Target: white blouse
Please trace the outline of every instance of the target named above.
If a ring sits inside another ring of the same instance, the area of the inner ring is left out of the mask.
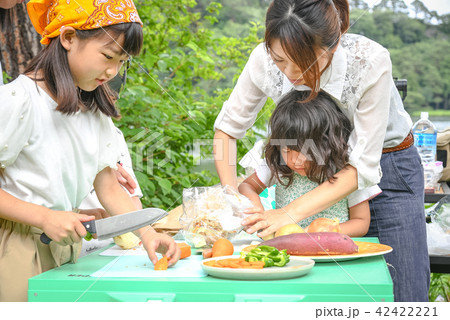
[[[0,187],[5,191],[22,200],[47,207],[54,210],[71,210],[77,207],[87,195],[93,184],[96,174],[106,167],[116,168],[119,155],[116,129],[110,118],[99,112],[78,112],[73,115],[67,115],[55,110],[58,104],[28,77],[21,75],[15,81],[0,87],[0,168]]]
[[[411,118],[404,109],[403,104],[392,77],[392,66],[388,51],[378,44],[362,36],[350,34],[344,34],[341,39],[339,46],[333,56],[332,63],[323,73],[321,77],[321,89],[330,94],[336,101],[341,109],[351,121],[354,128],[349,139],[350,164],[356,168],[358,173],[358,190],[378,184],[382,176],[380,161],[383,147],[394,147],[401,143],[408,134],[412,126]],[[269,96],[274,102],[278,103],[283,95],[291,90],[309,90],[306,86],[294,86],[278,68],[265,49],[264,44],[260,44],[253,51],[229,98],[224,104],[215,122],[214,127],[238,139],[242,138],[248,129],[252,127],[259,112]]]
[[[133,179],[136,183],[136,187],[133,194],[129,193],[129,191],[125,188],[123,188],[127,193],[130,197],[137,197],[142,198],[143,194],[136,176],[133,169],[132,164],[131,156],[129,152],[127,143],[123,134],[120,129],[116,128],[116,133],[118,137],[119,149],[119,160],[122,166]],[[88,195],[82,202],[79,206],[79,209],[84,209],[103,208],[98,198],[94,188],[92,187]]]

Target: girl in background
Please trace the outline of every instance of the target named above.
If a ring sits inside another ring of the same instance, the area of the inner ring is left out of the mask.
[[[292,91],[283,97],[270,118],[270,137],[265,147],[265,162],[257,167],[254,173],[239,185],[239,192],[248,197],[260,211],[264,211],[259,196],[264,189],[276,183],[275,196],[276,208],[282,208],[325,181],[335,182],[335,173],[345,168],[348,164],[348,148],[347,141],[352,129],[350,122],[327,94],[320,92],[315,99],[308,102],[301,102],[309,96],[309,91]],[[361,237],[367,233],[370,222],[370,213],[368,199],[374,197],[381,191],[377,185],[367,189],[365,194],[361,193],[353,194],[319,213],[303,220],[298,223],[302,228],[306,228],[313,220],[320,217],[334,219],[339,219],[341,232],[353,237]]]
[[[348,34],[349,22],[349,8],[347,0],[275,0],[270,4],[266,17],[265,41],[254,49],[229,98],[225,103],[215,122],[215,157],[216,167],[222,184],[237,188],[236,177],[236,139],[242,138],[247,130],[253,125],[258,114],[269,96],[276,104],[286,92],[293,90],[311,90],[307,100],[313,99],[321,89],[330,94],[353,125],[349,140],[349,165],[335,174],[337,178],[333,183],[326,181],[281,209],[267,211],[252,215],[244,222],[250,234],[260,229],[259,237],[263,237],[290,223],[293,219],[297,222],[314,215],[336,203],[350,194],[378,184],[383,192],[370,201],[371,221],[367,236],[378,237],[380,242],[393,247],[393,251],[385,256],[393,280],[395,301],[428,301],[430,269],[427,245],[424,206],[424,182],[421,161],[411,134],[412,121],[405,109],[392,77],[392,66],[388,51],[376,42],[359,35]]]
[[[9,84],[0,87],[0,115],[0,230],[0,301],[27,301],[27,279],[66,262],[76,261],[86,231],[81,222],[88,221],[94,217],[74,213],[93,185],[102,205],[111,216],[136,210],[131,199],[118,182],[114,170],[119,159],[117,135],[111,117],[119,117],[119,113],[114,104],[107,82],[115,76],[124,62],[141,50],[143,36],[142,26],[136,9],[131,1],[123,2],[118,12],[106,2],[91,0],[66,1],[32,0],[27,4],[30,17],[45,47],[31,62],[25,73]],[[179,250],[171,237],[157,233],[150,227],[137,230],[152,262],[157,263],[156,250],[169,256],[172,265],[179,259]],[[43,231],[53,240],[49,245],[42,244],[39,239]]]

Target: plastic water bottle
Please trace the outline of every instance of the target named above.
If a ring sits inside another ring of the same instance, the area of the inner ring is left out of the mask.
[[[433,124],[428,118],[428,112],[421,112],[421,118],[413,125],[414,144],[417,148],[422,160],[423,164],[434,162],[436,161],[436,149],[437,129]]]

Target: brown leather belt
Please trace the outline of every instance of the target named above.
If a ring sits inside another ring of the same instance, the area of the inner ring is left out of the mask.
[[[382,153],[388,153],[392,152],[406,149],[410,147],[414,144],[414,137],[411,131],[409,133],[405,139],[398,145],[395,147],[387,148],[383,148]]]

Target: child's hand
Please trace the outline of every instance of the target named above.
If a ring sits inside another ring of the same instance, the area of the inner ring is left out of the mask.
[[[80,222],[84,222],[94,220],[95,217],[77,213],[70,211],[59,211],[49,210],[42,221],[41,228],[46,234],[49,237],[55,242],[61,245],[71,245],[82,240],[86,236],[87,232],[85,228]]]
[[[137,185],[135,181],[129,173],[119,164],[117,167],[117,170],[114,171],[117,179],[120,184],[127,189],[130,194],[134,194],[135,190],[137,187]]]
[[[89,216],[94,216],[95,220],[98,220],[110,217],[112,216],[108,213],[102,208],[96,208],[94,209],[80,209],[80,214],[83,214]],[[97,239],[97,234],[91,234],[92,238]]]
[[[264,207],[261,205],[256,205],[252,207],[245,210],[244,211],[245,214],[249,214],[262,213],[265,211]]]
[[[251,234],[258,231],[258,236],[262,238],[275,232],[283,226],[292,223],[296,223],[296,220],[288,214],[288,212],[283,208],[279,209],[269,210],[256,214],[249,216],[240,223],[245,226],[245,229],[247,233]]]
[[[80,209],[80,214],[82,214],[95,217],[95,221],[96,220],[107,218],[112,216],[106,212],[103,208],[96,208],[94,209]]]
[[[180,250],[173,238],[165,234],[159,233],[150,228],[142,234],[141,239],[144,246],[152,263],[155,264],[158,260],[156,252],[163,254],[169,258],[169,266],[174,266],[180,257]]]

